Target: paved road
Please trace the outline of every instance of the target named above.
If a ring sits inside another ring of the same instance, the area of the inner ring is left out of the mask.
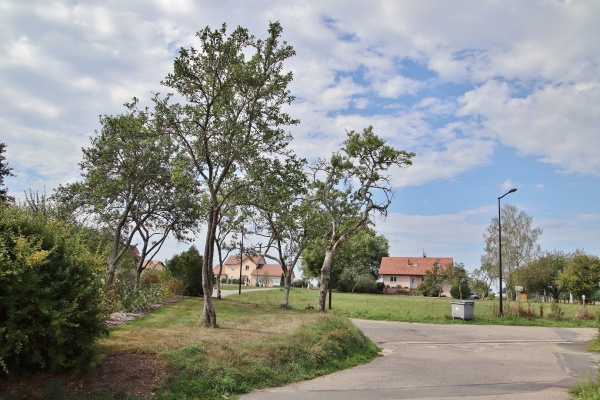
[[[595,363],[600,357],[585,351],[586,344],[598,331],[590,328],[557,328],[467,325],[437,325],[358,320],[352,321],[382,349],[383,356],[370,363],[311,380],[288,385],[284,387],[255,392],[242,396],[241,400],[271,400],[284,398],[290,400],[426,399],[462,399],[466,398],[491,400],[526,399],[540,400],[569,399],[567,389],[580,381],[582,377],[595,377],[597,370]]]

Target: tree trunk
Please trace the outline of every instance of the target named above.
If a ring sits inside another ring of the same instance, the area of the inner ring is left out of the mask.
[[[113,233],[113,238],[112,251],[111,258],[108,265],[106,280],[105,282],[107,287],[112,285],[114,282],[115,273],[119,257],[119,253],[120,235]]]
[[[112,260],[108,263],[107,269],[107,273],[105,283],[107,287],[112,285],[114,281],[115,272],[116,268],[116,261]]]
[[[217,279],[217,296],[216,296],[218,300],[220,300],[222,299],[221,288],[221,281],[220,283],[221,278],[221,274],[218,274]],[[222,268],[222,267],[223,266],[219,267]]]
[[[318,311],[325,312],[325,306],[328,288],[329,284],[330,276],[331,269],[334,252],[331,248],[327,247],[325,252],[325,256],[321,270],[321,280],[319,293],[318,306]]]
[[[289,296],[291,288],[291,278],[292,272],[290,268],[286,272],[284,280],[284,295],[283,306],[285,307],[289,307]]]
[[[214,206],[209,215],[207,227],[207,232],[202,270],[202,281],[204,296],[203,318],[204,322],[207,326],[218,327],[216,318],[216,314],[212,300],[212,291],[213,287],[212,282],[212,268],[211,263],[214,251],[214,239],[216,232],[216,217],[217,211]]]

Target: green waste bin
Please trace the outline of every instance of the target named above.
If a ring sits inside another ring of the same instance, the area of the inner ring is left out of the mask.
[[[452,314],[452,318],[459,318],[465,320],[473,320],[474,301],[451,301]]]

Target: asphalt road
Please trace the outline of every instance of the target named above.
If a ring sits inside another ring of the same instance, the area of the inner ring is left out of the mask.
[[[382,356],[367,364],[307,381],[300,382],[277,388],[255,392],[239,397],[243,400],[266,400],[283,399],[290,400],[427,399],[525,399],[540,400],[569,399],[568,388],[575,385],[584,377],[595,378],[597,370],[595,363],[600,357],[585,350],[586,344],[598,331],[590,328],[564,328],[461,325],[435,325],[379,321],[352,320],[355,324],[382,349]]]

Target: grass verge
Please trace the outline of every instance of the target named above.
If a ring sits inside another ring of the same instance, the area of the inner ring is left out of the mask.
[[[570,395],[573,400],[600,400],[600,373],[594,381],[588,378],[582,380],[580,383],[569,390]],[[600,327],[599,329],[599,333],[588,345],[587,350],[593,352],[600,352]]]
[[[378,349],[348,319],[332,314],[322,315],[304,310],[286,309],[266,304],[241,303],[235,300],[214,301],[220,328],[214,329],[204,327],[201,320],[202,299],[189,299],[164,307],[133,322],[116,328],[101,344],[109,352],[157,352],[167,363],[168,377],[164,385],[156,394],[156,398],[165,399],[195,398],[210,399],[220,399],[251,391],[258,388],[272,387],[321,375],[369,361],[378,355]]]

